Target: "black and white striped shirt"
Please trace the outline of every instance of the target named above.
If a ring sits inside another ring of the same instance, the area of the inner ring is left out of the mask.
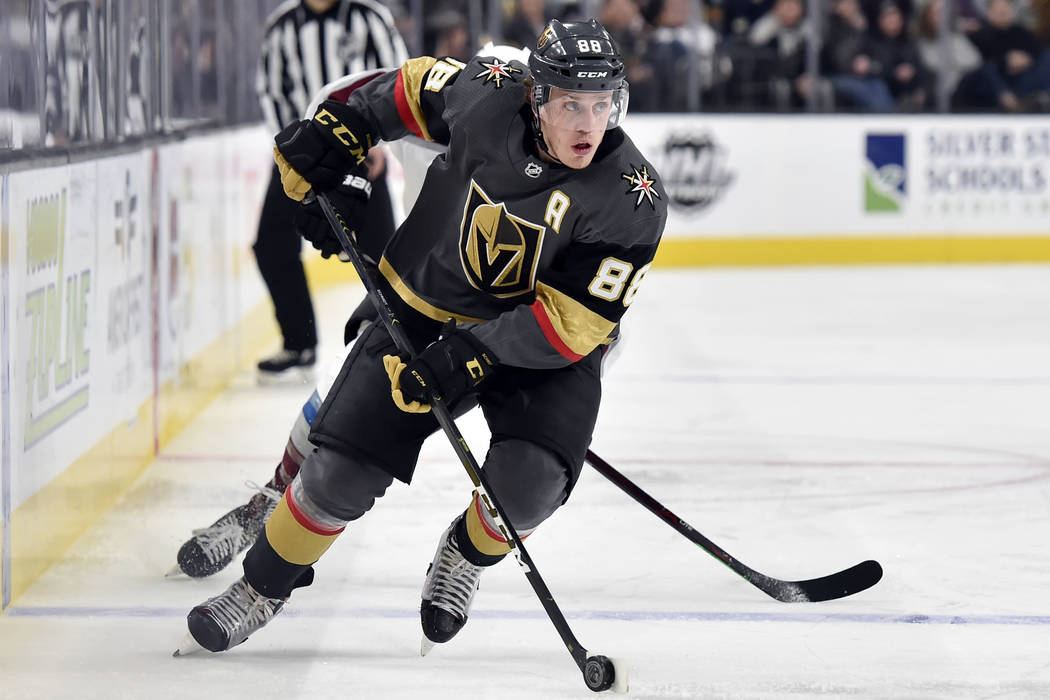
[[[313,96],[327,83],[348,74],[381,67],[398,68],[408,57],[404,41],[396,30],[390,10],[374,0],[340,0],[322,14],[314,14],[302,0],[287,0],[272,13],[267,22],[257,79],[257,88],[268,125],[274,133],[291,122],[302,118]]]

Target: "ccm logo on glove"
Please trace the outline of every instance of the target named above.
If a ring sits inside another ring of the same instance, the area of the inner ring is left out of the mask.
[[[319,109],[313,119],[320,124],[329,127],[330,134],[348,148],[349,152],[355,159],[355,165],[365,164],[368,146],[363,146],[359,140],[348,127],[343,124],[336,116],[326,109]]]
[[[407,362],[399,357],[391,355],[384,356],[384,367],[391,382],[391,391],[394,402],[403,411],[420,413],[429,411],[431,396],[448,404],[453,403],[476,388],[489,377],[498,364],[497,360],[478,338],[468,331],[455,329],[453,321],[448,323],[439,340],[432,343],[418,355]]]

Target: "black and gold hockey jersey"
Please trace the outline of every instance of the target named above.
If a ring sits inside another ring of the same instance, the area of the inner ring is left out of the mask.
[[[541,160],[537,155],[523,80],[529,75],[526,65],[478,56],[469,62],[424,57],[409,60],[399,70],[384,74],[351,94],[347,103],[366,120],[373,135],[387,141],[411,135],[448,145],[447,153],[434,159],[413,209],[389,243],[379,266],[382,279],[405,306],[436,322],[454,318],[472,331],[506,365],[551,369],[577,361],[615,336],[618,322],[633,300],[653,258],[666,220],[666,202],[658,175],[620,128],[608,130],[590,166],[578,171]]]

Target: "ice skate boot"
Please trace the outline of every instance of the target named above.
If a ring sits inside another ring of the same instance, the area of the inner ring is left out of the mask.
[[[192,537],[181,546],[177,555],[177,566],[169,572],[169,576],[182,573],[194,578],[203,578],[213,575],[231,563],[236,556],[255,541],[267,520],[281,498],[281,493],[269,487],[261,487],[248,483],[258,491],[247,503],[228,512],[209,527],[195,530]]]
[[[198,646],[213,652],[225,651],[243,642],[253,633],[266,624],[281,611],[287,599],[281,598],[269,598],[258,593],[242,576],[220,595],[211,598],[193,608],[187,616],[189,635],[173,655],[180,656],[196,651]]]
[[[457,542],[456,531],[457,519],[447,529],[441,539],[433,560],[428,570],[422,593],[421,620],[424,636],[421,647],[421,654],[425,655],[433,648],[434,644],[447,642],[465,625],[473,599],[478,587],[480,576],[485,567],[476,566],[462,556]]]
[[[259,381],[265,384],[283,382],[298,382],[305,383],[312,380],[314,366],[316,362],[316,351],[312,348],[301,350],[295,350],[283,349],[271,356],[260,361],[257,365]]]

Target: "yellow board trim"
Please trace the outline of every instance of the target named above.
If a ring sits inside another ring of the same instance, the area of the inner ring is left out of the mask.
[[[153,433],[154,403],[152,398],[140,405],[134,419],[115,428],[46,485],[17,507],[11,514],[11,605],[51,566],[61,560],[74,541],[120,498],[155,459]],[[272,344],[276,334],[270,301],[262,301],[237,325],[180,368],[178,378],[165,383],[158,391],[157,404],[164,419],[157,426],[157,448],[163,448],[195,418],[203,408],[226,389],[234,375]]]
[[[318,252],[312,249],[303,253],[303,262],[307,278],[312,292],[332,286],[350,283],[355,284],[360,284],[360,280],[353,265],[349,262],[344,262],[333,256],[327,259],[322,258]]]
[[[855,264],[958,263],[1032,262],[1050,262],[1050,236],[948,236],[938,237],[864,236],[838,237],[691,238],[663,238],[653,265],[661,267],[685,267],[771,265]]]
[[[653,265],[657,267],[689,267],[775,265],[895,264],[1050,262],[1050,236],[941,236],[907,237],[882,235],[876,236],[721,238],[663,238]],[[327,260],[310,253],[304,261],[311,285],[319,288],[349,282],[360,282],[351,264],[338,261],[334,256]],[[406,302],[419,310],[409,299],[419,299],[386,263],[384,276]],[[426,316],[442,322],[450,317],[466,320],[478,320],[457,316],[419,300],[415,303],[431,310]]]

